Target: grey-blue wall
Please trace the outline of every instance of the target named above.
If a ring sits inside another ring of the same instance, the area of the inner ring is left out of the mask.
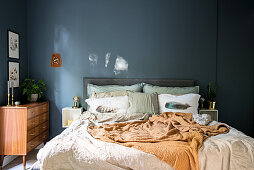
[[[221,120],[238,129],[254,137],[254,0],[219,0],[219,20],[218,53],[217,70],[218,74],[217,76],[219,88],[219,91],[217,99],[219,106]]]
[[[50,100],[50,137],[53,137],[61,132],[61,108],[72,105],[72,97],[76,95],[82,97],[83,90],[82,77],[114,77],[149,78],[195,79],[201,87],[202,95],[209,81],[215,84],[216,78],[220,88],[218,92],[218,106],[221,121],[231,124],[250,135],[254,135],[253,112],[253,74],[251,64],[254,53],[253,48],[253,8],[248,7],[250,1],[236,1],[231,4],[227,0],[222,0],[218,6],[216,0],[136,0],[59,0],[28,0],[27,14],[29,73],[32,78],[43,79],[47,84],[48,90],[45,98]],[[129,70],[118,75],[114,75],[114,63],[117,56],[122,56],[128,61]],[[63,64],[62,68],[50,68],[50,55],[55,52],[61,53]],[[97,64],[91,64],[89,60],[89,54],[94,54],[98,56]],[[218,57],[216,61],[217,20],[219,22]],[[105,67],[105,56],[107,52],[111,53],[109,67]],[[250,24],[243,28],[237,24]],[[220,10],[217,18],[217,6]],[[237,4],[241,2],[241,7]]]
[[[0,105],[7,105],[7,91],[8,69],[8,61],[16,61],[20,62],[20,82],[24,81],[24,78],[28,77],[28,66],[27,43],[27,7],[26,0],[0,0]],[[12,60],[8,58],[8,54],[7,49],[8,49],[7,36],[7,30],[11,30],[15,32],[19,33],[20,41],[20,60]],[[19,88],[15,88],[15,100],[21,100],[21,91]]]

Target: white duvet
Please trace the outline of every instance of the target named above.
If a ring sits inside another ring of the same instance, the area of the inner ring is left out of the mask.
[[[86,130],[89,125],[94,122],[85,118],[73,122],[73,124],[62,133],[47,143],[39,152],[37,156],[41,169],[49,170],[58,169],[73,169],[77,170],[81,169],[90,170],[101,170],[99,169],[108,170],[129,169],[144,170],[173,169],[172,167],[156,158],[154,155],[145,153],[139,150],[112,143],[108,143],[94,139]],[[234,170],[254,170],[254,139],[245,135],[231,127],[229,133],[207,138],[199,152],[199,162],[201,170],[225,170],[229,169]],[[214,121],[210,125],[218,123]]]

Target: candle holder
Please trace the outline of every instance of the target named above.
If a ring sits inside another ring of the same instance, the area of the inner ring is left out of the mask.
[[[8,101],[7,106],[10,107],[11,106],[10,101],[10,83],[11,82],[7,81],[8,93],[7,97],[8,95]]]
[[[8,93],[8,102],[7,106],[10,107],[11,106],[10,103],[10,93]]]
[[[14,94],[12,94],[12,106],[14,106]]]
[[[14,82],[12,80],[11,84],[12,94],[12,106],[14,106]]]

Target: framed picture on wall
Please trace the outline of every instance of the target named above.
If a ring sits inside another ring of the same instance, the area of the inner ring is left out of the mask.
[[[10,30],[6,31],[8,32],[8,48],[9,58],[19,59],[19,34],[12,31],[8,31]]]
[[[9,60],[8,67],[8,71],[9,69],[8,73],[9,81],[14,83],[14,87],[19,87],[19,80],[20,72],[19,63],[17,62],[10,62]]]

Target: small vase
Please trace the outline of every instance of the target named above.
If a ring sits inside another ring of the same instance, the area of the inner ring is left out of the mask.
[[[33,102],[36,102],[38,99],[38,94],[31,94],[31,100],[29,101]]]
[[[212,101],[209,101],[209,110],[214,110],[215,108],[215,106],[216,102]]]

